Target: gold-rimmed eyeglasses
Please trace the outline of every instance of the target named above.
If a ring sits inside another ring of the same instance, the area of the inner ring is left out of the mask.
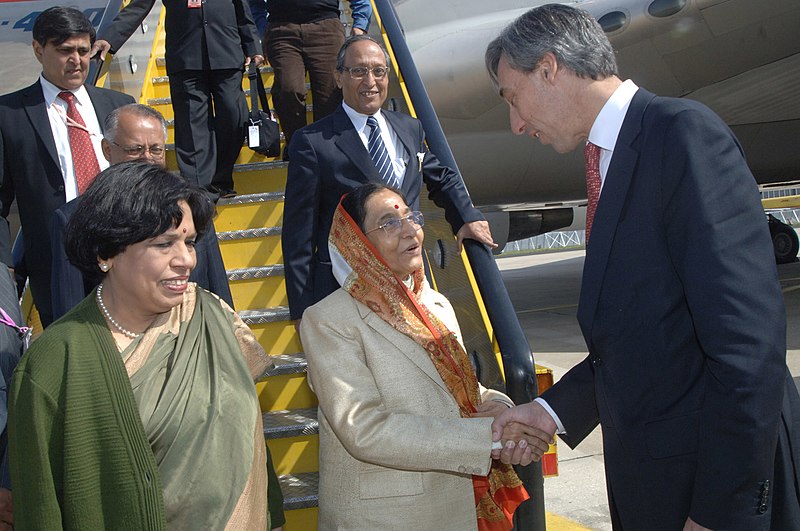
[[[142,157],[146,151],[147,152],[154,157],[161,158],[165,152],[165,147],[161,145],[152,145],[148,147],[140,145],[129,145],[127,146],[121,145],[113,141],[108,141],[112,144],[123,150],[128,156],[135,157]]]
[[[395,236],[400,233],[403,223],[405,222],[411,225],[415,230],[419,230],[424,224],[424,217],[422,213],[418,211],[414,211],[403,217],[390,219],[377,227],[365,232],[365,235],[378,230],[383,229],[383,230],[387,236]]]
[[[342,67],[342,70],[347,71],[352,79],[363,79],[370,71],[375,79],[382,79],[388,74],[388,67],[377,66],[371,68],[358,66],[359,67]]]

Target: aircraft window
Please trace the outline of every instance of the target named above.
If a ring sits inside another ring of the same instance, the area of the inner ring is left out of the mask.
[[[606,33],[612,33],[622,28],[627,21],[627,15],[621,11],[613,11],[602,16],[598,21],[600,25]],[[656,0],[657,3],[660,0]]]
[[[650,15],[661,18],[673,15],[683,9],[687,2],[686,0],[654,0],[648,7],[648,11]]]

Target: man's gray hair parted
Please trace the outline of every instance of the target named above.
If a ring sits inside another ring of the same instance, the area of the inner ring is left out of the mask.
[[[132,103],[114,109],[106,118],[103,126],[104,132],[103,136],[107,141],[112,142],[115,140],[118,130],[120,115],[123,113],[130,113],[138,117],[147,118],[160,122],[166,140],[167,136],[167,124],[162,114],[157,110],[146,105],[136,103]]]
[[[560,66],[574,72],[577,76],[596,80],[619,75],[613,49],[606,35],[595,19],[586,11],[560,4],[547,4],[530,10],[509,24],[488,46],[485,55],[485,64],[495,88],[498,88],[497,72],[500,59],[504,58],[512,69],[527,73],[535,70],[546,53],[552,53]]]
[[[354,43],[360,41],[369,41],[374,43],[383,51],[386,61],[386,66],[390,67],[390,56],[384,47],[376,40],[372,37],[366,34],[352,35],[346,39],[337,54],[336,70],[340,72],[344,70],[344,60],[348,47]]]

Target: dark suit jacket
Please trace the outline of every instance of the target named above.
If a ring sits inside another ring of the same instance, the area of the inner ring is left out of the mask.
[[[207,70],[242,69],[245,54],[250,57],[261,53],[258,35],[249,8],[244,5],[243,0],[203,0],[201,8],[187,8],[187,0],[162,0],[166,10],[165,25],[166,29],[165,56],[168,74],[188,70]],[[107,40],[112,46],[112,51],[117,51],[136,30],[155,4],[155,0],[134,0],[120,11],[108,29],[99,38]]]
[[[50,312],[50,285],[51,257],[50,224],[52,213],[65,202],[63,177],[58,161],[58,156],[50,126],[40,83],[38,79],[33,85],[10,94],[0,96],[0,214],[3,218],[0,230],[0,261],[11,266],[11,240],[6,219],[12,202],[16,198],[25,238],[25,259],[34,300],[45,324],[49,324]],[[101,127],[107,115],[116,107],[135,102],[131,96],[105,89],[86,86]]]
[[[343,108],[339,106],[333,114],[299,130],[294,136],[289,147],[290,159],[286,190],[282,237],[282,243],[288,299],[292,319],[299,319],[305,309],[340,288],[332,273],[327,242],[334,212],[342,195],[365,183],[382,181],[368,152]],[[445,211],[445,216],[456,233],[464,223],[485,219],[473,206],[460,175],[442,164],[427,148],[421,122],[405,114],[383,110],[383,114],[410,157],[401,190],[414,210],[418,209],[422,181],[426,183],[431,199]],[[421,172],[417,158],[417,153],[425,153]]]
[[[8,462],[7,430],[8,412],[8,391],[11,385],[12,375],[23,352],[23,339],[17,328],[0,323],[0,487],[11,489],[10,478],[10,470]],[[14,280],[7,270],[0,272],[0,306],[14,322],[18,327],[22,327],[24,323]]]
[[[90,279],[84,277],[80,271],[68,261],[64,246],[67,224],[80,203],[81,196],[62,206],[54,212],[52,220],[52,275],[51,279],[53,319],[57,320],[88,295],[95,285]],[[233,303],[226,272],[219,248],[216,231],[212,222],[209,229],[197,243],[196,250],[197,263],[190,275],[189,280],[214,293],[233,308]]]
[[[608,487],[613,510],[626,529],[680,530],[688,516],[711,529],[767,530],[774,518],[773,529],[796,529],[799,506],[794,484],[787,513],[778,507],[781,470],[775,475],[776,454],[791,467],[800,463],[797,446],[793,454],[785,444],[797,428],[798,399],[785,365],[785,313],[769,233],[756,185],[737,140],[722,120],[704,106],[691,101],[658,97],[639,89],[631,103],[617,141],[597,209],[585,261],[578,318],[590,355],[543,395],[567,428],[566,443],[574,447],[598,424],[602,425]]]

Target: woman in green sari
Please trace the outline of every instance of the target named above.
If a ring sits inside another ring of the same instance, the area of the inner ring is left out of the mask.
[[[228,306],[212,294],[187,281],[196,260],[193,246],[210,222],[214,210],[201,191],[187,184],[183,179],[149,163],[115,165],[100,174],[87,191],[70,222],[66,244],[70,261],[100,283],[94,292],[37,338],[18,366],[11,390],[9,431],[16,529],[146,530],[155,529],[268,529],[266,454],[259,403],[253,382],[272,365],[248,328]]]

